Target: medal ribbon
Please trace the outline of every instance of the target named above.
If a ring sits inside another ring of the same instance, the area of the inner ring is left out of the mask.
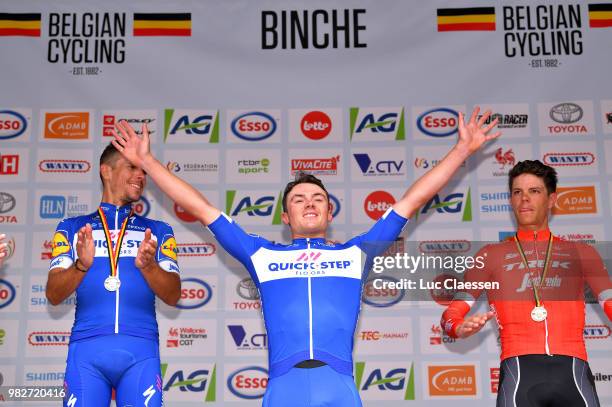
[[[130,218],[134,214],[132,209],[129,214],[123,222],[117,238],[117,243],[114,248],[113,248],[111,235],[107,220],[103,210],[99,206],[98,213],[101,219],[102,224],[107,244],[109,260],[110,260],[110,268],[111,266],[110,274],[113,278],[117,276],[118,262],[119,257],[123,239],[127,228],[127,224]]]
[[[552,252],[553,234],[551,233],[548,240],[547,248],[543,270],[540,280],[536,288],[536,284],[532,284],[536,304],[537,308],[541,306],[541,302],[538,291],[537,287],[541,286],[544,281],[548,268],[550,264],[550,260],[552,256]],[[532,274],[531,270],[529,267],[527,259],[518,237],[518,234],[515,234],[514,239],[518,248],[520,254],[525,267],[528,271],[531,276]]]

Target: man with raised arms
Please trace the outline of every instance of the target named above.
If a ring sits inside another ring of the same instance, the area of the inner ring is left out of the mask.
[[[352,375],[352,354],[354,333],[360,308],[361,292],[372,258],[384,250],[384,243],[392,242],[400,233],[409,218],[447,183],[451,176],[472,153],[500,133],[488,134],[498,121],[485,125],[490,112],[477,119],[480,110],[476,107],[468,123],[460,113],[458,142],[438,165],[414,183],[398,201],[367,232],[341,244],[326,241],[326,234],[333,212],[326,189],[319,179],[309,174],[301,174],[287,184],[283,196],[282,222],[290,227],[293,241],[288,245],[275,244],[259,236],[247,234],[230,218],[215,207],[195,189],[171,173],[150,154],[148,130],[143,126],[141,138],[124,120],[118,124],[114,144],[127,160],[144,170],[171,199],[206,225],[225,249],[245,266],[261,295],[263,314],[269,341],[269,380],[263,402],[263,406],[280,407],[323,406],[346,407],[362,406]]]

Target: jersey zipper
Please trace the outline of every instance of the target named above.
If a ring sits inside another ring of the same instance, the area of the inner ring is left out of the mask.
[[[308,281],[308,299],[309,321],[309,359],[314,359],[313,339],[312,308],[312,292],[311,279],[310,275],[307,277]],[[310,239],[308,237],[307,240],[308,259],[312,258],[311,257]]]
[[[119,333],[119,327],[118,323],[119,319],[119,294],[120,288],[119,286],[115,292],[116,293],[115,306],[115,324],[114,333],[117,334]],[[115,223],[115,231],[118,231],[118,224],[119,208],[116,208]],[[116,277],[119,278],[119,256],[117,256],[117,262],[116,266],[117,268],[116,273],[117,273]],[[115,248],[120,254],[121,247]],[[118,238],[116,243],[118,245]]]
[[[549,333],[548,334],[548,329],[547,318],[544,319],[545,335],[545,351],[547,355],[551,356],[548,339]],[[537,247],[537,231],[534,231],[534,250],[536,257],[536,267],[539,267],[539,255]],[[536,289],[539,289],[539,282],[535,281],[531,284],[535,283],[538,284],[538,288]]]

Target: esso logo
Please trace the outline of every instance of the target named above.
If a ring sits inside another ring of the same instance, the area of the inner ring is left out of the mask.
[[[133,209],[135,214],[141,216],[145,217],[149,214],[150,210],[150,204],[148,200],[143,196],[141,196],[139,200],[133,203],[132,206]]]
[[[181,279],[181,294],[180,299],[176,306],[177,308],[184,309],[191,309],[200,308],[206,305],[212,299],[212,290],[209,284],[199,279],[192,278]]]
[[[0,279],[0,309],[4,308],[11,304],[14,299],[16,295],[16,291],[13,285],[6,280]]]
[[[319,111],[311,111],[303,117],[300,124],[300,128],[304,136],[312,140],[319,140],[328,136],[332,129],[332,122],[330,118],[326,113]]]
[[[367,196],[364,202],[364,210],[368,217],[374,220],[378,220],[395,202],[395,198],[389,193],[385,191],[379,190],[371,193]]]
[[[232,132],[238,137],[244,140],[251,141],[257,141],[265,139],[273,135],[276,130],[276,122],[274,118],[268,114],[261,112],[250,112],[241,115],[234,119],[231,124]]]
[[[175,202],[174,207],[174,211],[176,215],[181,221],[190,223],[195,222],[199,221],[198,220],[197,218],[190,214],[177,204]]]
[[[27,121],[25,117],[21,114],[17,112],[10,110],[0,110],[0,140],[4,139],[8,139],[15,138],[19,136],[24,133],[27,127]]]
[[[331,194],[328,195],[330,202],[332,206],[332,217],[336,217],[339,213],[341,208],[341,206],[340,202],[338,198]]]
[[[247,399],[258,399],[263,397],[268,383],[268,371],[262,367],[250,366],[239,370],[231,374],[227,380],[227,386],[231,393],[240,398]]]
[[[446,108],[439,108],[437,109],[433,109],[425,112],[420,115],[417,120],[417,126],[420,131],[427,135],[434,137],[447,137],[456,133],[458,124],[458,113],[452,109]]]
[[[405,294],[404,290],[393,288],[394,289],[386,288],[375,288],[378,287],[383,287],[382,282],[386,281],[398,283],[398,280],[394,278],[386,276],[379,276],[368,279],[364,286],[362,296],[362,301],[367,304],[374,307],[390,307],[402,300]],[[379,280],[378,284],[375,284],[375,280]]]

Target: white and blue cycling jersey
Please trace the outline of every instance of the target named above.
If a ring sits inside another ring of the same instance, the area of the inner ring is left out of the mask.
[[[285,374],[295,365],[305,360],[316,359],[326,363],[339,373],[352,375],[352,365],[353,339],[360,309],[362,289],[374,256],[379,255],[401,232],[407,220],[390,208],[371,228],[367,233],[357,236],[342,244],[327,242],[324,238],[296,239],[289,245],[273,243],[259,236],[247,234],[224,213],[208,226],[224,249],[245,266],[260,292],[262,307],[268,338],[270,379]]]
[[[91,214],[62,220],[57,227],[53,240],[52,256],[50,268],[69,268],[78,257],[76,252],[77,232],[88,223],[92,225],[95,248],[95,255],[93,263],[76,290],[76,311],[70,342],[91,337],[118,333],[150,339],[158,341],[158,330],[155,311],[155,295],[134,263],[140,244],[144,240],[145,230],[151,228],[152,238],[158,242],[156,260],[160,268],[168,272],[179,273],[176,254],[176,244],[172,229],[168,224],[133,214],[128,222],[121,249],[118,265],[118,276],[121,282],[119,289],[113,292],[105,290],[104,281],[110,274],[110,265],[105,234],[99,214],[95,212]],[[119,207],[106,203],[101,203],[101,207],[105,214],[114,245],[123,220],[130,215],[131,205],[126,205]]]

